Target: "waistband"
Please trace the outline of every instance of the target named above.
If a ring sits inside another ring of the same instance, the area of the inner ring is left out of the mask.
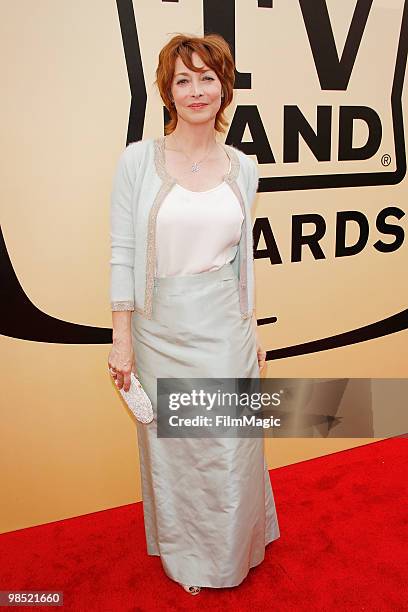
[[[220,267],[219,269],[207,271],[189,275],[161,277],[154,277],[154,288],[166,288],[170,287],[173,289],[189,288],[207,284],[213,281],[224,280],[232,278],[236,279],[236,275],[232,266],[229,262]]]

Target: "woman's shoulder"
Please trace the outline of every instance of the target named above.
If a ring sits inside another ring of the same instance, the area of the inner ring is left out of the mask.
[[[149,152],[153,147],[154,138],[147,138],[136,141],[129,142],[121,152],[117,164],[117,180],[123,179],[135,181],[137,176],[138,171],[144,162],[146,158],[149,158]]]
[[[230,145],[225,145],[236,157],[243,175],[249,180],[258,174],[258,169],[256,161],[251,157],[238,148],[233,145],[229,144]]]
[[[146,138],[135,141],[129,142],[122,151],[119,157],[119,166],[125,167],[129,175],[135,175],[135,174],[145,161],[152,158],[152,153],[155,138]]]
[[[153,146],[154,138],[146,138],[135,141],[129,142],[125,148],[124,153],[128,156],[136,157],[141,156]]]
[[[252,169],[253,169],[254,164],[255,166],[257,165],[253,158],[251,157],[235,146],[230,144],[226,144],[225,146],[231,151],[236,154],[240,162],[245,168]]]

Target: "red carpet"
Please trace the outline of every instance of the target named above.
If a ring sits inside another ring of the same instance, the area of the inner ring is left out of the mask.
[[[282,537],[267,547],[265,561],[251,571],[240,587],[221,589],[205,589],[196,597],[186,593],[163,573],[159,557],[146,556],[141,503],[0,535],[0,590],[60,590],[64,592],[64,606],[59,609],[80,612],[100,612],[201,609],[262,611],[266,608],[279,612],[296,611],[408,611],[408,517],[408,438],[392,438],[271,471]],[[51,609],[38,605],[37,610]]]

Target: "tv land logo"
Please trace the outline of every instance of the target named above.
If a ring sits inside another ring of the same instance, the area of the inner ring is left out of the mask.
[[[256,157],[261,169],[259,192],[395,184],[405,178],[406,159],[402,105],[402,98],[408,43],[408,13],[405,0],[387,0],[387,8],[378,0],[276,0],[254,0],[254,20],[263,18],[267,9],[271,10],[270,57],[259,57],[260,73],[253,67],[260,88],[266,87],[267,96],[254,89],[252,74],[236,71],[235,91],[253,89],[254,103],[237,105],[225,141]],[[118,0],[117,4],[132,99],[127,142],[142,139],[147,105],[146,80],[142,64],[138,32],[144,25],[143,19],[136,23],[133,0]],[[238,3],[234,0],[223,0],[221,12],[219,2],[202,0],[204,31],[221,33],[229,43],[235,58],[236,50],[236,20]],[[336,20],[350,13],[350,20],[342,49],[334,34]],[[252,142],[245,142],[243,138],[246,129],[251,132]],[[162,0],[162,4],[179,4],[178,0]],[[284,73],[273,68],[278,64],[286,66]],[[167,118],[167,110],[163,108],[163,124]],[[273,133],[268,132],[266,125],[273,125]],[[280,31],[289,33],[284,37],[277,35]],[[265,99],[263,108],[257,99]],[[308,75],[306,92],[304,74]]]
[[[273,27],[288,32],[304,32],[302,43],[290,36],[276,38],[285,44],[279,55],[263,61],[263,69],[279,59],[289,61],[297,49],[297,70],[313,76],[306,95],[292,78],[292,91],[286,91],[284,84],[291,84],[291,79],[273,86],[273,104],[263,109],[255,100],[250,104],[237,104],[225,141],[258,158],[260,170],[259,192],[333,188],[398,184],[406,175],[406,159],[402,99],[408,44],[408,13],[406,0],[386,0],[389,10],[384,14],[384,3],[374,0],[345,0],[340,3],[326,0],[253,0],[260,16],[269,9],[274,16]],[[44,342],[75,343],[111,343],[111,330],[67,323],[51,317],[37,309],[28,299],[17,280],[3,240],[3,287],[9,306],[3,318],[3,335]],[[137,21],[137,4],[129,0],[116,0],[131,95],[127,143],[143,138],[147,101],[146,81],[140,51],[138,29],[144,25]],[[267,359],[274,359],[330,349],[390,334],[408,328],[408,308],[394,315],[341,334],[267,352]],[[353,255],[363,248],[368,238],[367,218],[359,211],[343,211],[337,214],[336,257]],[[219,32],[228,41],[235,57],[236,46],[235,29],[237,0],[223,0],[222,6],[213,0],[202,0],[203,32]],[[307,244],[316,259],[323,257],[319,243],[326,224],[322,216],[311,213],[293,216],[291,261],[301,261],[302,244]],[[388,252],[402,247],[405,233],[398,222],[406,213],[394,204],[379,211],[376,226],[379,232],[395,235],[391,245],[379,240],[374,245],[379,251]],[[255,258],[268,257],[273,265],[282,263],[269,221],[263,218],[255,220],[254,245],[258,244],[262,234],[267,249],[254,249]],[[343,48],[339,53],[334,33],[337,11],[354,5]],[[344,242],[346,225],[350,220],[360,225],[360,241],[347,252]],[[252,90],[252,73],[240,72],[237,64],[235,90]],[[303,223],[316,223],[316,233],[311,236],[303,236]],[[270,125],[271,113],[279,113],[280,121],[273,119],[278,128],[271,134],[265,126]],[[258,320],[259,325],[275,322],[276,316]],[[251,133],[252,142],[243,141],[246,129]],[[271,89],[270,79],[257,79]],[[162,0],[162,4],[178,4],[178,0]],[[167,111],[163,106],[163,125],[167,118]],[[389,222],[389,217],[396,219],[397,223]]]

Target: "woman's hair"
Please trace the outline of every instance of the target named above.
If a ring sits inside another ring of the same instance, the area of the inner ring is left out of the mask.
[[[175,63],[178,56],[189,69],[196,72],[201,71],[192,64],[192,53],[196,52],[204,63],[215,72],[221,82],[224,95],[221,100],[221,105],[216,115],[214,127],[216,131],[223,133],[228,124],[223,114],[224,110],[232,102],[235,77],[235,65],[230,48],[226,40],[220,34],[208,34],[201,37],[182,34],[177,34],[160,50],[155,83],[156,83],[163,101],[171,116],[165,127],[165,135],[172,133],[177,125],[177,111],[171,100],[171,85],[174,75]]]

